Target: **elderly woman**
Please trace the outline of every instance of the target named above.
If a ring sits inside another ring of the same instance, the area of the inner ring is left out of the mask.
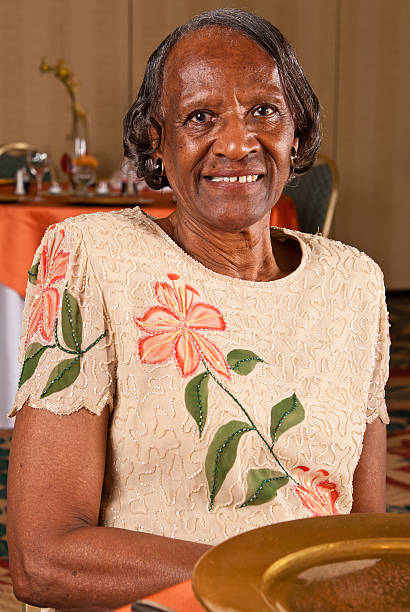
[[[17,597],[33,603],[71,609],[112,608],[189,577],[195,562],[209,547],[243,531],[280,521],[336,513],[384,511],[385,380],[387,375],[388,329],[381,272],[374,262],[354,248],[316,236],[269,227],[270,213],[290,176],[310,169],[319,147],[318,103],[289,45],[279,31],[260,17],[236,10],[217,10],[196,17],[168,36],[149,59],[140,93],[125,119],[125,152],[153,188],[170,185],[176,194],[176,212],[165,220],[154,220],[138,209],[78,217],[49,228],[33,260],[24,318],[21,375],[15,409],[16,418],[9,482],[9,535],[11,568]]]

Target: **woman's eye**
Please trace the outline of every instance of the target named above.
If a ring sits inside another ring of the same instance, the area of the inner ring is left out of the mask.
[[[268,117],[274,114],[275,110],[270,106],[266,105],[258,105],[260,106],[256,107],[253,113],[254,115],[259,116]]]
[[[204,111],[197,111],[190,115],[189,120],[190,121],[195,122],[193,123],[201,124],[205,123],[211,119],[211,114]]]

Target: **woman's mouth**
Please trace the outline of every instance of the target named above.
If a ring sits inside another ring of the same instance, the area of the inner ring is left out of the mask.
[[[233,183],[238,182],[243,184],[246,183],[253,183],[263,176],[261,175],[255,174],[249,175],[225,176],[205,176],[206,179],[212,182],[216,182]]]

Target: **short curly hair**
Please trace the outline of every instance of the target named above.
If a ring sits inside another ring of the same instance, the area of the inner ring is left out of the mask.
[[[137,177],[144,178],[151,188],[160,189],[169,185],[167,177],[157,175],[152,156],[155,152],[149,134],[149,127],[153,126],[161,140],[161,128],[153,115],[158,112],[162,94],[163,79],[165,63],[174,45],[184,36],[196,30],[208,27],[220,27],[236,30],[253,40],[273,57],[278,69],[285,97],[295,124],[295,134],[299,139],[298,153],[296,163],[292,170],[292,175],[306,172],[314,164],[320,144],[320,112],[319,103],[289,43],[277,28],[264,19],[254,14],[237,9],[217,9],[197,15],[185,24],[180,26],[167,36],[150,57],[147,63],[144,77],[139,93],[124,119],[124,156],[134,164]]]

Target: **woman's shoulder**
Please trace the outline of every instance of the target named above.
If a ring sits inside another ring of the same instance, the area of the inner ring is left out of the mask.
[[[350,281],[356,277],[358,281],[364,277],[378,278],[380,283],[383,284],[383,274],[378,264],[368,255],[354,246],[346,244],[337,240],[325,237],[319,233],[317,234],[309,234],[296,231],[290,232],[306,245],[310,252],[312,260],[320,263],[328,267],[335,274],[339,274]]]
[[[142,215],[138,206],[134,208],[130,208],[118,210],[99,211],[92,213],[87,213],[66,218],[65,220],[55,225],[69,229],[70,229],[74,232],[90,228],[120,226],[134,224]]]
[[[144,220],[145,217],[138,207],[126,209],[82,214],[74,217],[69,217],[62,221],[47,228],[46,233],[52,230],[57,232],[63,230],[66,236],[73,242],[80,240],[86,243],[90,243],[107,242],[124,238],[131,233],[135,237],[136,233],[145,231]]]

